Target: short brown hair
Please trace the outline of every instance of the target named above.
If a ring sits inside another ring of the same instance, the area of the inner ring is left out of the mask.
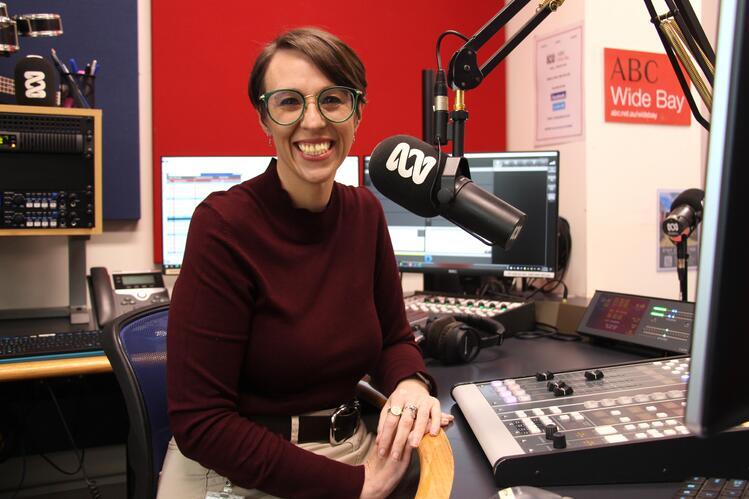
[[[317,28],[308,27],[295,29],[282,34],[266,46],[256,59],[250,75],[248,87],[248,94],[253,105],[265,118],[265,109],[259,97],[265,92],[264,83],[264,78],[270,61],[277,51],[283,49],[297,50],[307,56],[333,84],[350,87],[365,93],[367,84],[364,65],[354,51],[350,47],[337,37],[327,32]],[[366,102],[363,95],[359,102]],[[360,112],[357,108],[357,117]]]

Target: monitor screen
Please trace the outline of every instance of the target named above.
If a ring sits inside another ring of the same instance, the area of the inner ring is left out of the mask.
[[[161,158],[162,254],[162,268],[165,274],[177,274],[181,266],[190,221],[196,206],[212,192],[226,190],[232,186],[254,177],[265,171],[271,158],[264,156],[166,156]],[[359,186],[359,158],[355,156],[348,156],[336,172],[336,181],[348,185]]]
[[[364,184],[374,192],[383,206],[400,271],[500,275],[511,277],[540,277],[553,278],[557,267],[557,243],[559,156],[558,151],[535,151],[529,152],[477,153],[464,154],[468,161],[472,180],[478,185],[526,213],[528,217],[524,228],[509,251],[486,245],[460,228],[441,217],[429,218],[419,217],[380,194],[371,183],[368,174],[369,156],[364,159]]]
[[[712,103],[703,217],[690,372],[685,419],[689,429],[700,435],[709,435],[749,420],[749,391],[740,382],[741,374],[749,356],[749,329],[744,321],[748,294],[746,285],[749,274],[746,259],[746,215],[749,211],[746,189],[749,184],[749,146],[746,139],[749,128],[749,7],[745,1],[725,0],[721,4]]]

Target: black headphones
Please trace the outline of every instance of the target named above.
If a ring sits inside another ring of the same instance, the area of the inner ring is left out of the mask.
[[[424,338],[420,343],[424,355],[434,358],[445,364],[454,364],[471,362],[478,354],[479,350],[502,343],[505,330],[504,326],[496,320],[471,315],[458,314],[430,318],[422,330]]]

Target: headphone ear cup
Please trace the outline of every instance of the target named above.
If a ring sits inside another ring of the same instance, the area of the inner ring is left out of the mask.
[[[474,328],[465,324],[461,321],[456,321],[449,326],[445,334],[443,349],[443,363],[450,364],[466,363],[471,361],[478,355],[479,349],[479,335]]]
[[[424,342],[425,346],[425,354],[430,357],[440,360],[439,358],[441,345],[441,336],[446,326],[454,321],[453,316],[443,316],[427,322],[427,324],[423,331],[425,338]]]
[[[455,319],[475,328],[479,331],[477,335],[484,337],[479,339],[479,343],[481,347],[495,345],[501,345],[504,338],[505,328],[503,324],[493,319],[465,314],[454,315]]]

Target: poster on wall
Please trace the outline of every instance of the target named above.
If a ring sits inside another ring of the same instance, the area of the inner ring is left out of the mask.
[[[604,76],[605,122],[640,123],[666,125],[689,126],[691,122],[691,111],[668,58],[665,54],[608,48],[604,48]]]
[[[582,62],[582,24],[549,35],[536,38],[536,145],[544,145],[581,140],[583,136]]]
[[[657,271],[670,271],[676,269],[676,246],[662,230],[662,224],[669,212],[673,201],[682,191],[676,190],[659,189],[657,192],[658,201],[657,228],[658,233],[657,262]],[[699,227],[690,235],[687,241],[687,252],[688,256],[687,263],[688,268],[696,269],[699,258],[699,238],[700,232]]]

